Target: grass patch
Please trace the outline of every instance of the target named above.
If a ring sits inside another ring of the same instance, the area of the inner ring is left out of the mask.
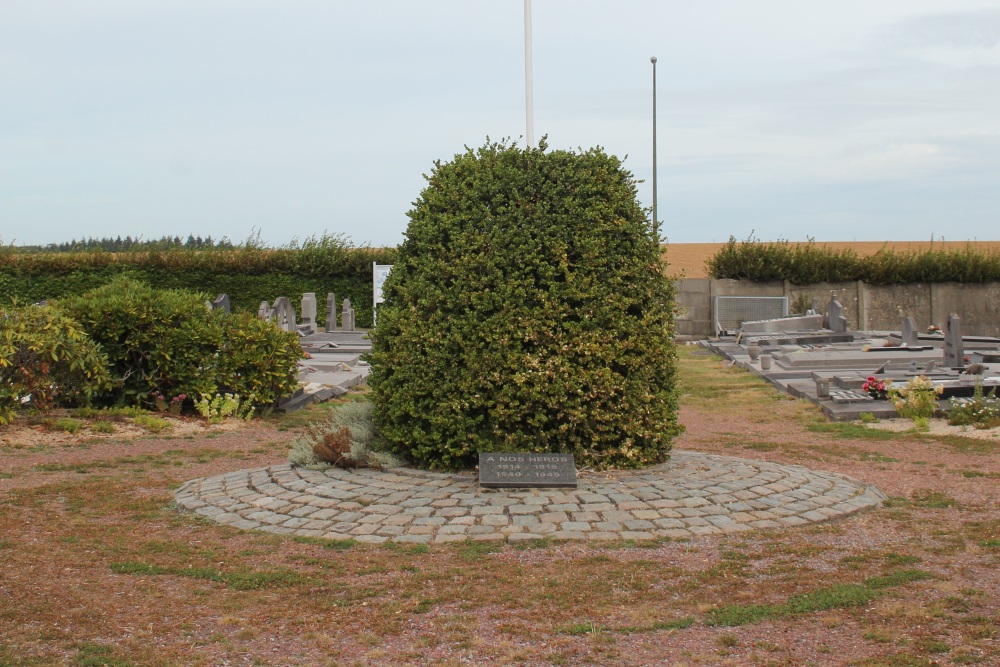
[[[817,422],[806,425],[808,431],[816,433],[827,433],[839,438],[875,441],[894,440],[899,438],[901,434],[890,431],[879,429],[872,429],[860,424],[849,422]]]
[[[115,657],[115,648],[111,646],[94,643],[84,643],[77,646],[78,651],[73,660],[73,664],[82,667],[132,667],[136,664],[127,660]]]
[[[75,434],[82,430],[84,426],[84,422],[80,420],[67,417],[53,419],[49,424],[50,430],[58,431]]]
[[[407,554],[424,554],[429,553],[430,547],[425,544],[405,544],[391,541],[387,541],[381,545],[384,549],[398,553]]]
[[[326,549],[337,550],[346,550],[354,547],[359,543],[354,539],[350,538],[342,539],[331,539],[308,536],[296,536],[292,538],[294,542],[306,544],[318,545]]]
[[[258,590],[268,588],[281,588],[307,583],[309,579],[289,569],[284,568],[268,571],[255,572],[247,570],[241,570],[234,572],[223,572],[213,567],[165,567],[132,561],[111,564],[110,569],[117,574],[144,576],[152,576],[171,575],[211,581],[221,583],[235,590]]]
[[[557,629],[557,632],[576,636],[586,635],[588,634],[595,635],[601,632],[602,629],[600,625],[587,621],[589,622],[581,622],[562,627]]]
[[[694,624],[694,618],[687,616],[679,618],[663,621],[658,621],[649,625],[637,626],[628,626],[616,629],[618,633],[629,634],[660,631],[670,631],[688,628]]]
[[[156,434],[163,432],[173,427],[168,420],[145,414],[134,417],[133,422],[145,431]]]
[[[459,543],[456,549],[458,554],[461,559],[469,561],[478,561],[482,556],[492,553],[498,553],[502,551],[502,544],[498,544],[493,542],[479,541],[468,541]]]
[[[900,461],[898,459],[884,455],[878,452],[870,451],[860,453],[859,458],[860,460],[866,462],[889,463],[894,463]]]
[[[556,542],[550,537],[545,537],[543,538],[534,539],[516,543],[515,548],[522,550],[545,549],[553,546]]]
[[[862,584],[838,584],[791,597],[783,604],[728,605],[711,610],[708,614],[707,625],[730,626],[738,626],[758,622],[766,619],[805,614],[826,610],[859,606],[869,603],[884,589],[930,578],[932,575],[920,570],[908,569],[865,580]]]
[[[116,465],[107,461],[98,461],[94,462],[73,464],[49,463],[36,464],[32,466],[32,470],[43,472],[74,472],[80,474],[87,474],[94,468],[112,468]]]
[[[110,434],[115,432],[116,428],[111,421],[93,421],[89,427],[91,431],[98,433]]]

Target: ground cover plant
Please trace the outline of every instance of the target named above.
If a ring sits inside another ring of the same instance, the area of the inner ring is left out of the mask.
[[[596,148],[581,152],[547,150],[544,139],[536,149],[496,142],[455,156],[451,162],[437,162],[411,212],[406,236],[384,288],[385,300],[372,336],[372,390],[377,428],[396,453],[422,467],[453,470],[472,467],[479,452],[527,451],[572,453],[579,464],[601,467],[637,467],[668,458],[672,436],[677,435],[673,322],[673,292],[652,226],[637,201],[635,180],[618,159]]]
[[[133,432],[129,414],[96,410],[64,415],[86,423],[74,434],[22,417],[0,430],[0,665],[462,665],[668,665],[893,667],[997,664],[1000,618],[1000,438],[899,434],[823,422],[811,404],[791,399],[713,356],[684,347],[680,353],[681,419],[687,428],[675,447],[826,469],[876,484],[892,498],[885,508],[836,523],[677,541],[600,544],[543,542],[521,546],[474,543],[433,546],[377,546],[240,531],[178,513],[171,506],[172,490],[190,478],[285,462],[290,442],[313,423],[325,422],[332,404],[281,418],[210,425],[199,419],[163,415],[173,426],[159,435]],[[116,433],[93,433],[94,422],[115,424]]]

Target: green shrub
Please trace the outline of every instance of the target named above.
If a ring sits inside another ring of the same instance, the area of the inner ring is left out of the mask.
[[[222,342],[221,313],[209,311],[205,305],[206,295],[178,290],[155,290],[148,285],[128,278],[117,278],[106,285],[64,302],[64,306],[108,356],[115,385],[107,399],[116,404],[149,404],[154,394],[173,396],[183,393],[192,396],[215,392],[214,373],[215,359]]]
[[[224,320],[222,353],[218,360],[217,384],[220,392],[237,394],[256,408],[260,408],[266,411],[280,399],[291,394],[297,386],[297,363],[304,356],[296,333],[282,331],[273,323],[260,319],[249,313],[237,313]]]
[[[109,386],[109,377],[105,358],[96,344],[86,334],[79,324],[55,307],[31,305],[0,308],[0,424],[9,422],[24,399],[29,399],[33,407],[44,411],[56,403],[68,401],[89,402],[92,397]]]
[[[672,308],[674,297],[651,225],[636,200],[635,181],[618,160],[600,150],[547,152],[543,141],[539,148],[520,149],[504,143],[492,143],[436,165],[411,213],[406,237],[387,283],[373,340],[371,384],[378,428],[395,452],[421,466],[451,470],[471,466],[480,451],[571,452],[579,465],[634,467],[665,460],[678,427]]]

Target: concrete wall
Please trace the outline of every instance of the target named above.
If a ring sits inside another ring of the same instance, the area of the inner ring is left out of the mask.
[[[1000,283],[976,284],[947,283],[874,286],[860,282],[822,283],[801,286],[777,282],[760,283],[744,280],[680,279],[676,281],[679,312],[677,319],[677,334],[686,337],[709,337],[714,335],[712,310],[715,296],[788,296],[790,313],[796,312],[796,305],[809,305],[814,302],[822,313],[833,294],[844,306],[850,330],[900,330],[903,317],[912,316],[920,330],[932,323],[943,326],[949,313],[956,313],[961,317],[963,335],[1000,336]]]

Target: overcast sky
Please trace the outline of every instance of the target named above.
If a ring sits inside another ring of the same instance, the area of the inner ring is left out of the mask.
[[[409,211],[435,161],[494,138],[525,139],[523,0],[295,0],[287,2],[246,0],[34,0],[5,3],[0,22],[0,242],[37,245],[90,236],[210,235],[243,242],[255,230],[271,246],[327,232],[347,235],[357,244],[394,245],[402,241]],[[548,135],[551,148],[605,147],[640,179],[640,201],[652,205],[652,56],[657,56],[659,216],[669,242],[725,241],[729,236],[797,240],[1000,240],[1000,8],[995,0],[752,0],[533,0],[535,136]]]

